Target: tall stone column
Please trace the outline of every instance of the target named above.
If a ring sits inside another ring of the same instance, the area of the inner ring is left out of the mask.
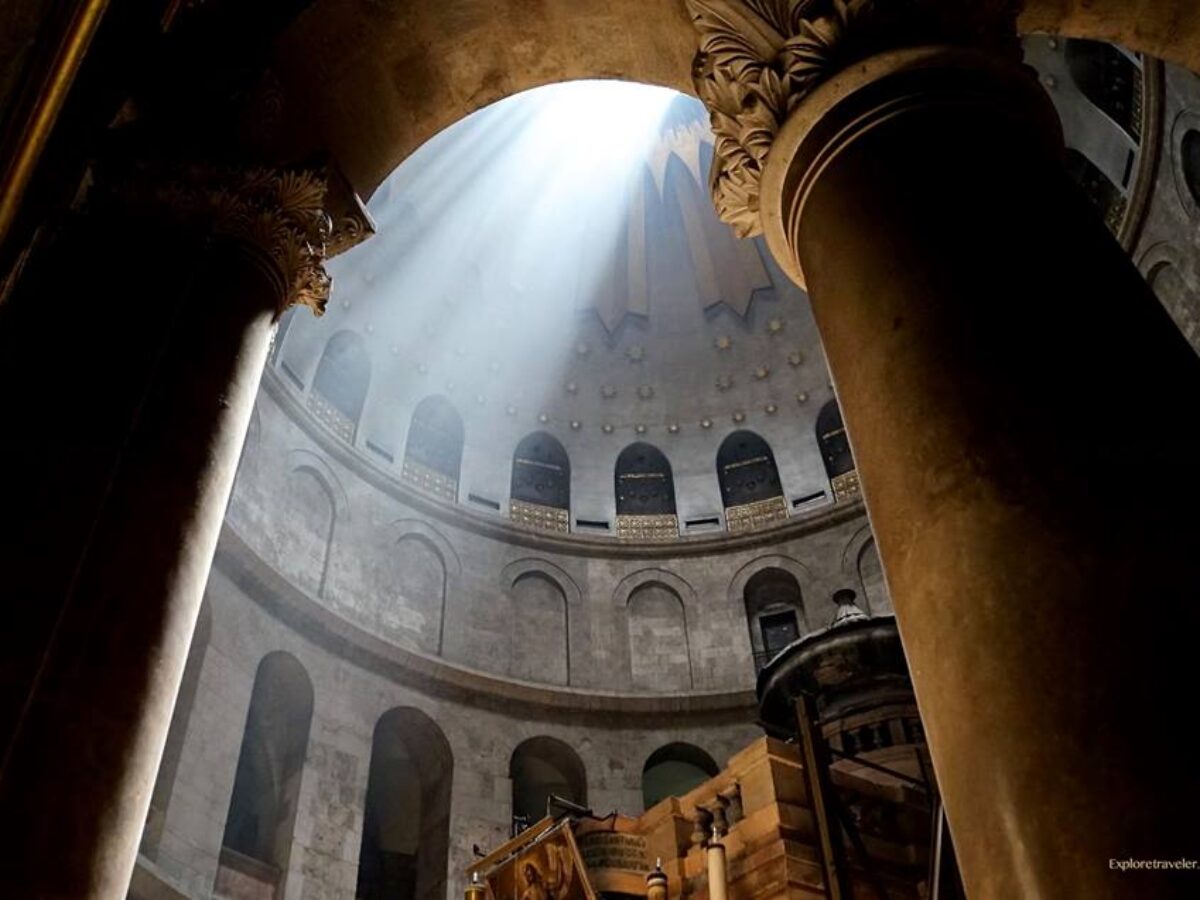
[[[0,787],[0,883],[6,896],[124,898],[241,446],[276,318],[291,303],[322,309],[330,283],[322,268],[332,236],[324,173],[311,170],[220,170],[199,165],[134,169],[124,180],[127,190],[97,191],[92,211],[51,249],[1,312],[3,393],[16,425],[0,443],[4,490],[11,516],[3,547],[5,680],[0,722],[4,739]]]
[[[1179,728],[1196,695],[1191,645],[1200,625],[1200,418],[1192,407],[1200,392],[1200,362],[1062,169],[1057,123],[1035,80],[1014,60],[1010,14],[999,4],[915,3],[889,21],[886,4],[773,4],[689,0],[702,38],[695,76],[718,135],[712,185],[719,212],[744,234],[764,229],[774,256],[809,291],[859,470],[969,896],[980,898],[1159,898],[1193,896],[1197,872],[1118,870],[1110,860],[1197,858],[1194,813],[1200,804],[1193,750]]]

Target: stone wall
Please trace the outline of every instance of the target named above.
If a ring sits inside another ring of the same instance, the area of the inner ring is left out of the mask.
[[[210,580],[206,601],[213,622],[209,641],[192,649],[200,660],[200,672],[190,714],[181,718],[180,759],[162,817],[160,836],[143,848],[143,866],[192,897],[210,897],[257,665],[266,654],[282,650],[298,660],[315,686],[314,709],[286,882],[287,898],[348,898],[354,896],[373,733],[380,716],[392,709],[409,706],[427,715],[443,733],[453,755],[450,817],[449,892],[461,890],[460,873],[472,858],[472,844],[494,848],[507,839],[511,812],[510,758],[515,747],[527,738],[544,735],[563,740],[579,754],[586,771],[589,804],[600,814],[615,809],[636,813],[642,810],[641,772],[646,759],[661,746],[678,740],[693,744],[722,762],[761,732],[752,724],[753,709],[744,702],[714,711],[655,716],[652,706],[622,714],[617,708],[591,712],[586,694],[574,698],[574,709],[539,708],[536,699],[507,703],[479,694],[454,699],[412,675],[383,674],[333,653],[330,635],[307,637],[294,623],[272,613],[254,580],[221,571],[228,552],[223,548]]]
[[[751,689],[755,673],[742,591],[746,578],[761,568],[782,567],[798,580],[808,629],[822,628],[833,617],[832,593],[839,588],[853,588],[872,613],[889,611],[865,516],[859,504],[832,506],[768,532],[734,539],[722,534],[656,546],[629,546],[610,539],[545,535],[516,528],[500,517],[449,505],[426,496],[371,465],[314,419],[287,409],[289,397],[275,386],[259,393],[254,434],[245,451],[227,517],[228,525],[265,563],[319,605],[374,636],[404,650],[514,680],[623,692],[729,691]]]

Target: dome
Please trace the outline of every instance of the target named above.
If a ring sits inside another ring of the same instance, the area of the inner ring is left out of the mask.
[[[520,526],[616,537],[624,494],[679,520],[650,532],[624,530],[622,538],[655,540],[720,529],[725,508],[776,498],[770,524],[829,495],[814,428],[816,413],[833,395],[807,298],[776,267],[761,240],[739,241],[715,216],[706,187],[714,140],[701,102],[663,88],[619,82],[571,82],[531,90],[486,107],[436,136],[396,169],[369,201],[378,234],[333,262],[334,290],[324,319],[292,315],[278,338],[274,368],[293,389],[305,391],[307,410],[350,444],[365,463],[443,502],[509,518]],[[674,497],[656,504],[644,502],[655,477],[613,482],[622,454],[633,445],[648,447],[665,461]],[[554,463],[531,458],[527,452],[533,434],[560,450]],[[443,425],[430,426],[422,414],[435,402]],[[740,476],[736,486],[722,483],[722,467]],[[757,459],[771,465],[737,469]]]

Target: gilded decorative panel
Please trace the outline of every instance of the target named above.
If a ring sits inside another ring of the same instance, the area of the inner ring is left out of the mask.
[[[856,498],[860,492],[860,484],[856,469],[852,469],[831,479],[831,484],[835,502]]]
[[[761,530],[786,521],[788,517],[787,505],[784,496],[777,496],[758,501],[727,508],[725,514],[728,531],[732,534],[736,534]]]
[[[311,413],[340,437],[349,443],[353,444],[356,430],[355,422],[348,417],[317,391],[313,390],[309,394],[307,400],[307,407]]]
[[[563,533],[569,533],[569,510],[514,499],[510,499],[510,517],[513,522],[526,527],[544,531]]]
[[[453,502],[457,500],[458,484],[457,480],[406,457],[403,464],[401,476],[403,481],[437,497]]]
[[[668,541],[677,539],[679,535],[678,520],[675,514],[659,514],[657,515],[617,515],[616,520],[618,539],[629,541]]]

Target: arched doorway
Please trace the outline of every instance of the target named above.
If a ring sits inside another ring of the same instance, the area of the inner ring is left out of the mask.
[[[546,736],[537,736],[523,741],[514,751],[510,760],[509,774],[512,784],[512,817],[514,834],[535,823],[546,815],[551,794],[582,807],[587,805],[587,780],[583,762],[572,748],[560,740]]]
[[[374,729],[355,897],[364,900],[434,900],[445,896],[449,838],[449,822],[453,759],[451,748],[440,728],[424,712],[408,707],[390,709],[379,719]]]
[[[718,774],[719,767],[708,753],[692,744],[681,742],[673,742],[657,749],[647,759],[643,767],[642,786],[644,806],[647,810],[668,797],[681,796]]]
[[[279,651],[267,655],[259,664],[253,688],[225,827],[216,886],[218,895],[235,889],[234,885],[250,883],[274,897],[281,894],[288,867],[313,708],[313,686],[303,666],[291,654]]]

